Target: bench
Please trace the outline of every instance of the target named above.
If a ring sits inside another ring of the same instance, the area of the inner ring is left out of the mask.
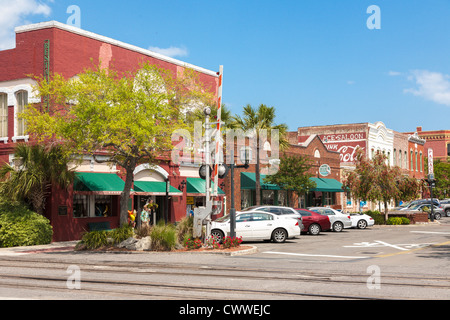
[[[104,222],[96,222],[88,223],[89,231],[112,231],[109,220]]]

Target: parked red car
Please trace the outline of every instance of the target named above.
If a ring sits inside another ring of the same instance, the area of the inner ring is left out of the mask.
[[[305,209],[300,208],[295,210],[301,214],[302,218],[303,226],[304,226],[301,232],[308,232],[312,235],[318,235],[322,231],[326,231],[331,229],[331,224],[329,220],[328,216],[324,215]]]

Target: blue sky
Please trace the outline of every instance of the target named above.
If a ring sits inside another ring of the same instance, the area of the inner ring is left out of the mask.
[[[0,48],[11,46],[15,26],[52,20],[66,23],[71,14],[66,12],[69,5],[77,5],[81,11],[81,28],[96,33],[144,48],[158,50],[173,57],[217,72],[220,65],[224,65],[224,83],[223,100],[233,112],[240,114],[244,105],[249,104],[256,107],[262,103],[276,107],[278,123],[286,123],[291,131],[304,126],[383,121],[387,127],[401,132],[414,131],[417,126],[422,126],[424,130],[450,129],[450,9],[450,0],[339,0],[281,0],[277,1],[255,0],[145,0],[114,1],[60,0],[0,0],[0,7],[8,9],[8,13],[0,14]],[[380,8],[381,29],[369,29],[366,22],[373,15],[366,10],[372,4]]]

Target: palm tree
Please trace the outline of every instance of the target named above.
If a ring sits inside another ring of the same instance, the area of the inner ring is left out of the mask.
[[[73,181],[75,174],[73,170],[68,169],[69,158],[60,146],[50,146],[18,144],[15,149],[15,158],[20,160],[20,165],[17,169],[14,165],[6,164],[0,168],[0,193],[4,198],[24,202],[29,201],[36,212],[42,215],[44,212],[46,199],[50,192],[51,186],[54,183],[63,188],[67,188]]]
[[[263,130],[267,130],[268,140],[270,137],[271,130],[278,130],[279,134],[279,147],[281,151],[289,145],[286,135],[288,128],[286,124],[280,124],[278,125],[274,123],[275,117],[275,108],[261,104],[256,110],[250,105],[245,106],[243,112],[243,117],[239,116],[234,116],[233,119],[232,127],[241,129],[245,132],[248,132],[252,130],[256,133],[256,164],[255,168],[256,180],[256,205],[261,205],[260,165],[260,144],[260,135]]]

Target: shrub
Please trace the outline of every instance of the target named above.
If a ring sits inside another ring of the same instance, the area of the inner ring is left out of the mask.
[[[178,224],[176,228],[177,230],[177,234],[178,242],[181,243],[185,243],[185,241],[186,237],[191,238],[193,237],[193,219],[192,215],[187,217],[183,218]]]
[[[152,249],[154,250],[169,251],[175,248],[177,241],[177,234],[176,229],[172,224],[165,225],[159,222],[156,226],[152,227],[150,232],[150,236],[152,240]]]
[[[201,240],[197,239],[192,239],[190,238],[185,241],[184,245],[186,249],[191,250],[198,249],[202,247],[202,243]]]
[[[108,237],[112,239],[113,244],[118,244],[127,239],[134,236],[134,232],[133,228],[129,225],[124,225],[119,228],[113,230],[109,232]]]
[[[84,247],[89,250],[96,249],[108,245],[108,233],[110,233],[110,231],[92,231],[90,232],[86,232],[83,236],[81,241],[77,244],[77,248]]]
[[[391,217],[387,220],[386,224],[389,225],[401,225],[402,223],[402,218],[400,217]]]
[[[53,235],[53,229],[48,219],[30,210],[22,205],[1,204],[0,209],[0,247],[30,246],[47,244],[51,243]]]
[[[374,223],[377,225],[382,225],[386,224],[386,223],[385,219],[384,214],[380,213],[380,212],[375,210],[375,211],[368,210],[368,211],[363,212],[363,213],[368,215],[372,217],[374,219]]]
[[[224,249],[236,247],[239,247],[242,242],[242,237],[236,238],[238,237],[234,237],[232,238],[228,236],[224,238],[222,246]]]
[[[405,217],[401,217],[402,221],[402,225],[409,225],[410,224],[410,220],[409,219]]]

